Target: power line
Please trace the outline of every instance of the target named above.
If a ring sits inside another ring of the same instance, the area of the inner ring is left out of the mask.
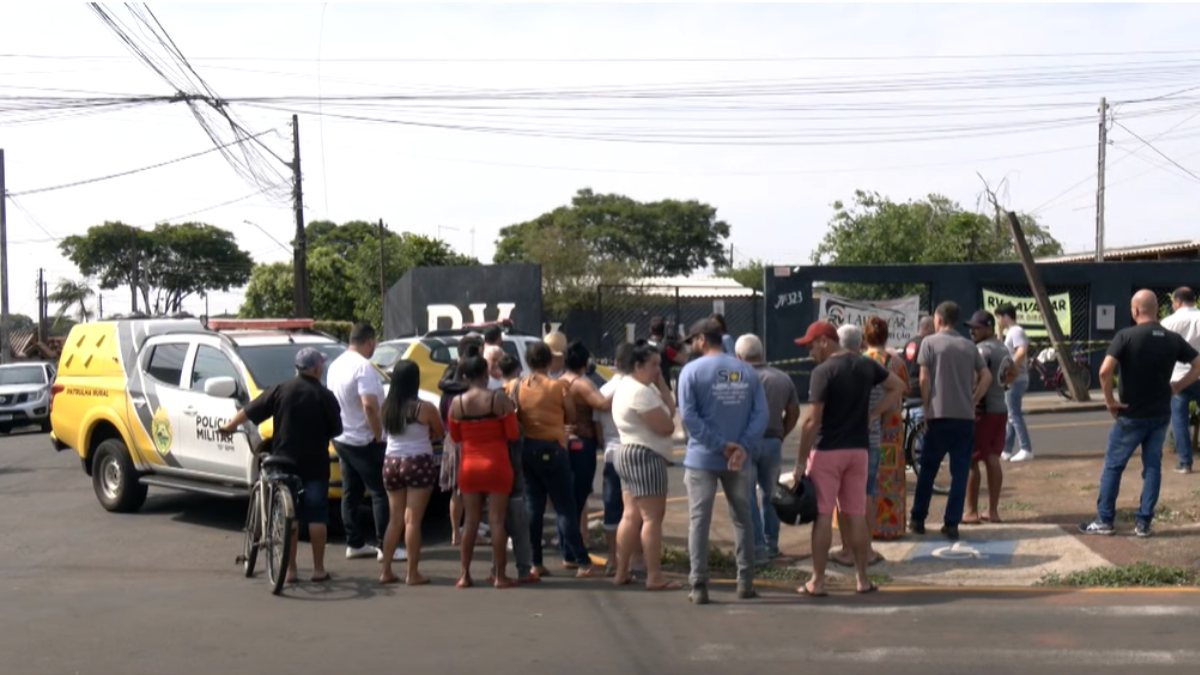
[[[1120,122],[1114,120],[1114,124],[1120,127],[1170,163],[1190,176],[1195,180],[1200,181],[1200,176],[1167,155],[1151,143],[1136,133]]]
[[[97,177],[57,185],[21,191],[9,192],[10,197],[18,197],[54,191],[86,185],[131,175],[171,165],[219,151],[226,147],[246,142],[251,139],[239,139],[222,146],[213,148],[142,167]],[[253,138],[276,131],[272,129],[254,135]]]
[[[9,202],[15,206],[39,229],[54,241],[61,241],[61,237],[58,237],[47,228],[26,208],[16,199],[14,193],[9,193],[7,197]]]

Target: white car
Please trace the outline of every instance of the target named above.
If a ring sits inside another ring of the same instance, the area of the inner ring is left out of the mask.
[[[44,431],[50,431],[50,419],[51,389],[55,376],[55,369],[52,364],[45,362],[25,362],[19,363],[0,365],[0,433],[8,434],[14,428],[37,425]]]

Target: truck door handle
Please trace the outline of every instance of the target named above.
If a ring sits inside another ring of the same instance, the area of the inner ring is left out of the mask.
[[[196,408],[192,406],[187,406],[183,411],[184,416],[196,416],[197,412]]]

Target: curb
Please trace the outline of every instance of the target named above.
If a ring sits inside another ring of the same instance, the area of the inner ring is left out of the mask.
[[[1094,412],[1107,410],[1103,401],[1090,401],[1086,403],[1067,403],[1051,406],[1024,409],[1023,413],[1026,415],[1033,415],[1082,412]]]

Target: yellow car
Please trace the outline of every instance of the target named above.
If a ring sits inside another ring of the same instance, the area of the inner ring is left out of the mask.
[[[212,320],[207,326],[196,319],[134,319],[85,323],[73,327],[64,346],[52,392],[51,439],[57,449],[75,449],[103,507],[111,511],[137,511],[145,500],[148,486],[172,488],[225,497],[245,497],[256,476],[252,448],[272,434],[270,421],[258,428],[258,439],[243,434],[223,435],[217,431],[244,404],[268,388],[294,376],[293,357],[301,347],[315,347],[331,361],[347,349],[339,340],[312,329],[312,320]],[[340,470],[331,446],[331,498],[340,498]]]

